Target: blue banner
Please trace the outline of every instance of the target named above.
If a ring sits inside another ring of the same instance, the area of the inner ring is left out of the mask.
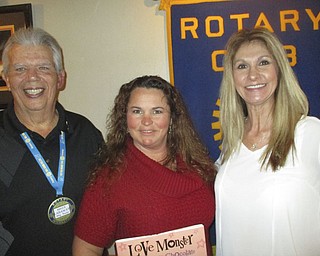
[[[278,0],[243,0],[227,1],[167,0],[161,2],[161,7],[167,11],[167,18],[168,43],[171,81],[181,92],[190,112],[195,125],[203,141],[207,146],[213,159],[217,158],[220,152],[219,148],[221,137],[219,122],[219,88],[223,70],[222,61],[225,45],[231,34],[243,28],[252,28],[256,26],[263,26],[276,33],[284,45],[290,62],[310,102],[310,114],[320,118],[320,33],[319,29],[320,23],[320,0],[288,0],[284,1]]]

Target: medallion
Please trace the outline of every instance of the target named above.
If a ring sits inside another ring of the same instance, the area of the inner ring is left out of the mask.
[[[50,205],[48,209],[48,217],[49,219],[53,224],[60,225],[64,224],[71,220],[74,215],[75,211],[75,204],[72,199],[71,199],[67,197],[59,197],[53,201]]]

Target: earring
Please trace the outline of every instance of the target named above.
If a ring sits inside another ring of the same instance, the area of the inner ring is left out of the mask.
[[[168,133],[171,134],[173,130],[172,125],[172,118],[170,121]]]

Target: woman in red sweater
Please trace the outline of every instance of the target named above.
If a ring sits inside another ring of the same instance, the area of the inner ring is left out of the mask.
[[[123,85],[120,90],[107,122],[108,132],[105,145],[101,150],[91,174],[90,182],[83,197],[75,229],[75,236],[73,246],[73,255],[78,256],[102,255],[104,250],[113,244],[117,239],[156,234],[197,224],[204,224],[207,239],[208,255],[211,255],[208,234],[209,227],[214,220],[214,198],[212,184],[216,173],[213,163],[209,158],[208,153],[195,131],[188,113],[180,95],[171,84],[157,76],[143,76]]]

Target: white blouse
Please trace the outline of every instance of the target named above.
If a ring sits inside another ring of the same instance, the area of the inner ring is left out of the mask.
[[[217,256],[320,256],[320,120],[314,117],[307,117],[298,122],[295,133],[296,154],[292,158],[292,151],[288,156],[286,166],[274,172],[270,169],[260,169],[261,165],[259,158],[267,146],[255,151],[250,151],[243,143],[238,153],[234,153],[227,162],[220,166],[218,159],[217,164],[219,169],[215,184],[216,208]]]

